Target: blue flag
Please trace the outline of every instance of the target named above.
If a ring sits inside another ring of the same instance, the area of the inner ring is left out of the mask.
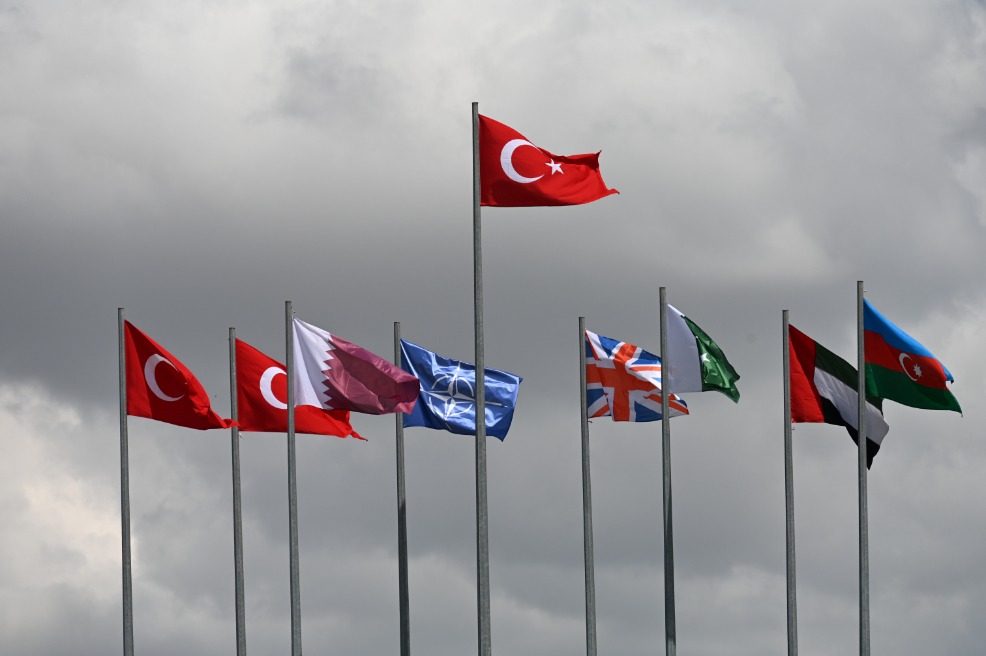
[[[404,415],[403,427],[421,426],[464,435],[476,435],[476,413],[475,392],[476,374],[475,365],[446,358],[402,339],[401,344],[401,368],[420,379],[419,397],[412,412]],[[485,398],[486,434],[503,440],[509,430],[517,400],[521,377],[506,372],[485,368]]]

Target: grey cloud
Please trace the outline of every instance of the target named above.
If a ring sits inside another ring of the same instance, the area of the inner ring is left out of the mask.
[[[980,424],[983,212],[976,185],[982,142],[983,7],[968,3],[833,3],[807,11],[773,2],[673,4],[508,3],[492,7],[437,1],[413,3],[171,3],[33,3],[0,11],[0,175],[1,381],[19,392],[0,405],[4,447],[25,471],[0,483],[0,505],[22,531],[15,556],[53,571],[54,580],[33,586],[14,568],[0,570],[0,583],[29,597],[18,624],[0,623],[11,653],[105,653],[119,648],[119,573],[91,544],[107,545],[66,519],[61,530],[78,544],[53,543],[30,510],[29,490],[44,483],[113,525],[117,516],[116,307],[197,373],[221,413],[228,407],[227,329],[275,357],[284,357],[283,302],[291,299],[300,317],[389,357],[395,320],[406,338],[454,358],[472,360],[470,102],[555,153],[602,151],[602,174],[621,194],[584,207],[483,210],[487,364],[524,375],[519,411],[507,442],[489,444],[493,648],[511,653],[563,654],[583,649],[583,622],[576,318],[585,315],[591,329],[657,351],[657,287],[716,339],[742,374],[739,406],[715,394],[689,399],[694,413],[672,423],[679,645],[700,654],[757,654],[784,649],[784,591],[779,312],[831,349],[852,360],[855,280],[865,279],[870,300],[949,364],[966,417],[887,407],[891,432],[870,476],[873,644],[897,654],[974,653],[984,639],[978,619],[986,583],[981,575]],[[131,477],[137,554],[135,624],[140,653],[219,652],[231,650],[233,635],[229,437],[224,431],[198,433],[131,419]],[[354,417],[367,442],[299,436],[303,633],[307,650],[393,654],[397,635],[393,418]],[[662,639],[659,428],[593,421],[591,431],[600,649],[627,654],[650,653]],[[473,446],[467,438],[414,428],[406,433],[413,647],[440,656],[475,649]],[[856,648],[855,453],[844,430],[799,425],[795,449],[801,646],[805,652],[840,654]],[[248,435],[242,439],[249,644],[255,653],[284,651],[288,633],[285,446],[281,435]],[[24,399],[33,397],[76,415],[52,420]],[[49,479],[39,463],[48,460],[60,474]]]

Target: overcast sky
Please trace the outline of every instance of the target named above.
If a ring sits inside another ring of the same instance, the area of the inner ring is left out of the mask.
[[[786,649],[781,314],[828,348],[854,362],[856,280],[879,310],[935,353],[951,370],[964,415],[884,405],[890,431],[869,475],[872,645],[874,654],[980,656],[986,644],[986,482],[985,406],[986,232],[986,7],[981,0],[836,0],[810,4],[766,0],[570,1],[194,0],[0,0],[0,519],[0,643],[5,654],[101,656],[121,650],[117,309],[195,371],[224,417],[229,408],[227,331],[283,360],[285,300],[292,300],[299,317],[389,358],[395,320],[408,339],[452,358],[473,359],[470,103],[556,154],[601,151],[602,176],[621,193],[581,207],[484,210],[486,363],[525,377],[508,439],[488,444],[493,652],[567,656],[585,651],[577,319],[585,315],[590,330],[659,352],[658,289],[717,341],[741,375],[739,405],[718,394],[690,395],[691,415],[672,422],[678,653],[715,656],[782,654]],[[136,649],[146,655],[234,653],[230,433],[194,431],[133,417],[129,422]],[[354,416],[353,425],[368,441],[298,436],[302,634],[307,653],[394,654],[399,650],[393,417]],[[663,651],[660,427],[596,420],[591,427],[599,653],[641,656]],[[406,441],[412,651],[430,656],[458,656],[476,651],[474,446],[467,437],[409,428]],[[803,653],[844,656],[858,645],[856,451],[843,428],[802,424],[793,434],[800,642]],[[286,454],[283,435],[251,434],[241,439],[248,647],[252,654],[287,653],[290,647]]]

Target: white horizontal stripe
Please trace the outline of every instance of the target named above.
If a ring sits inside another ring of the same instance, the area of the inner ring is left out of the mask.
[[[840,380],[828,373],[816,367],[814,377],[814,381],[820,395],[832,401],[842,418],[854,429],[858,429],[858,394],[856,389],[847,386]],[[867,403],[866,438],[878,445],[889,431],[889,427],[880,411],[870,403]]]

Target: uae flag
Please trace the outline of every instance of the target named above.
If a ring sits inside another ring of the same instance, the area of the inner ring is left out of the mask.
[[[858,376],[857,369],[794,327],[789,325],[790,376],[791,392],[791,420],[796,423],[826,423],[845,427],[854,441],[858,444]],[[882,412],[880,399],[868,397],[866,409],[867,467],[871,467],[872,461],[889,429]]]

